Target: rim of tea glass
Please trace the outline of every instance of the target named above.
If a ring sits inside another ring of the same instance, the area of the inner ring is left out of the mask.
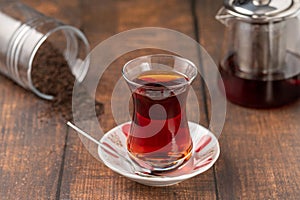
[[[143,87],[144,85],[137,83],[130,79],[126,76],[127,72],[126,73],[125,68],[133,62],[137,60],[142,59],[156,57],[171,57],[182,61],[187,63],[195,69],[195,72],[191,78],[188,77],[188,81],[184,83],[179,84],[172,86],[167,86],[168,89],[173,89],[184,86],[188,84],[191,84],[197,75],[197,68],[195,64],[191,61],[185,58],[174,55],[168,54],[152,54],[148,55],[137,57],[125,63],[122,69],[122,74],[125,80],[129,83],[135,86],[139,87]],[[173,68],[172,71],[174,71],[184,76],[185,77],[187,77],[188,76],[180,72]],[[149,71],[151,70],[146,70]]]

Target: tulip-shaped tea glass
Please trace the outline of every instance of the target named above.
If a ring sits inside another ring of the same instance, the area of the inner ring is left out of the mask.
[[[139,57],[132,60],[124,65],[122,73],[132,93],[133,107],[132,121],[127,140],[127,149],[129,154],[132,159],[142,166],[151,166],[152,171],[167,171],[178,167],[184,163],[191,157],[193,146],[189,131],[186,113],[186,102],[187,96],[191,83],[197,74],[197,68],[191,61],[177,56],[170,55],[158,54]]]

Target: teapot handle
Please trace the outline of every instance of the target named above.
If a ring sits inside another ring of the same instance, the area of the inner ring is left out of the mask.
[[[229,13],[228,14],[228,10],[224,7],[222,7],[217,13],[217,15],[215,17],[216,19],[226,26],[228,26],[228,22],[235,17]]]

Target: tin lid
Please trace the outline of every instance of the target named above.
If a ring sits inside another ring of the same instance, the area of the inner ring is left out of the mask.
[[[300,9],[300,0],[226,0],[224,3],[226,8],[231,15],[247,20],[259,22],[276,21],[280,21],[297,15]]]

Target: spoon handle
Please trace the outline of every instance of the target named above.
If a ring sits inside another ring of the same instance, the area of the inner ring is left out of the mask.
[[[102,143],[98,141],[98,140],[94,138],[90,135],[79,128],[70,122],[68,120],[67,125],[69,126],[79,133],[87,138],[98,145],[104,150],[114,155],[116,155],[127,160],[125,157],[116,151],[110,148],[109,148]]]
[[[69,121],[67,123],[68,127],[69,126],[79,133],[95,143],[99,145],[102,145],[100,142],[85,132],[73,124]]]
[[[139,167],[139,170],[134,169],[137,167],[131,160],[130,160],[123,155],[122,155],[116,151],[110,148],[109,148],[102,143],[98,141],[98,140],[94,138],[90,135],[79,128],[70,122],[68,120],[67,125],[69,126],[76,131],[90,140],[98,145],[104,150],[114,155],[114,154],[122,158],[129,164],[131,168],[133,168],[135,173],[139,175],[145,176],[152,177],[154,176],[152,170],[144,168]]]

